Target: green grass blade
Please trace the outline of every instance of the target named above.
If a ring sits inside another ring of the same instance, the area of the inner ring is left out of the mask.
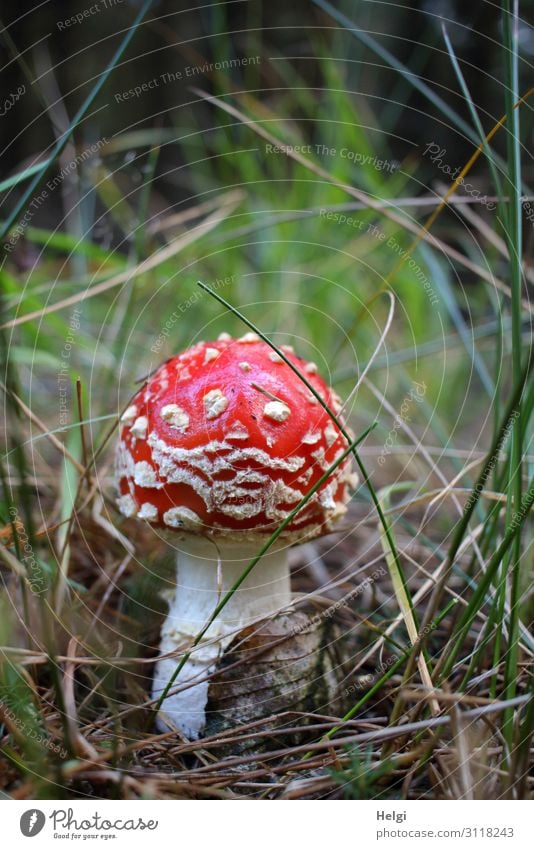
[[[293,510],[289,513],[251,561],[234,584],[220,601],[204,626],[195,638],[189,651],[185,653],[155,705],[155,711],[158,712],[163,702],[182,669],[187,662],[193,650],[200,642],[214,621],[260,560],[283,532],[297,514],[344,460],[366,437],[375,428],[375,422],[356,439],[350,442],[349,445],[336,461],[330,466]]]
[[[519,99],[518,36],[518,0],[513,0],[513,12],[509,0],[502,0],[502,14],[506,76],[505,96],[508,127],[507,139],[509,204],[507,241],[509,254],[512,297],[511,303],[512,323],[512,374],[517,375],[521,372],[522,352],[522,337],[521,333],[522,313],[521,299],[522,291],[522,213],[521,200],[520,111],[515,106]],[[516,695],[521,593],[521,543],[520,532],[514,538],[511,554],[510,597],[511,612],[508,645],[505,667],[505,700],[512,699]],[[523,420],[521,406],[513,428],[510,475],[508,484],[509,510],[519,511],[522,499],[522,442]],[[503,730],[510,752],[513,744],[513,710],[507,710],[504,717]]]
[[[237,316],[266,342],[283,360],[307,387],[335,423],[349,444],[351,437],[342,423],[317,391],[301,372],[288,358],[283,351],[276,346],[261,330],[218,293],[199,281],[199,286]],[[399,569],[401,568],[400,560],[394,539],[380,503],[377,493],[372,484],[368,473],[358,452],[352,451],[363,478],[363,482],[370,494],[390,549]]]
[[[106,69],[91,91],[74,117],[67,130],[56,142],[48,159],[41,165],[34,178],[4,223],[0,227],[0,239],[4,238],[11,228],[54,162],[67,145],[73,132],[88,111],[123,55],[135,34],[142,20],[152,5],[153,0],[146,0],[143,4]]]
[[[495,163],[495,156],[489,144],[486,139],[486,134],[484,130],[470,92],[462,72],[451,41],[444,23],[442,21],[442,30],[445,43],[454,70],[472,119],[477,131],[478,137],[478,142],[482,143],[493,179],[496,192],[499,199],[498,203],[501,220],[505,220],[504,206],[502,202],[503,193],[502,184]]]
[[[455,633],[454,643],[450,645],[441,659],[439,672],[441,681],[449,674],[466,637],[474,617],[482,602],[485,594],[495,576],[499,566],[506,553],[519,537],[523,525],[534,503],[534,479],[530,485],[519,509],[507,529],[503,539],[491,559],[459,621]]]
[[[450,106],[423,81],[389,51],[383,47],[371,36],[362,30],[342,12],[338,10],[327,0],[313,0],[311,1],[344,27],[356,38],[400,74],[421,94],[435,106],[439,113],[445,116],[453,126],[458,128],[472,141],[478,144],[475,134],[469,124],[462,119]]]

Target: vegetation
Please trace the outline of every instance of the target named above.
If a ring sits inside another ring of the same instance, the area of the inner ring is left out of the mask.
[[[47,146],[35,139],[32,160],[22,162],[0,183],[3,255],[0,272],[3,417],[0,517],[0,790],[13,798],[531,798],[532,682],[532,431],[532,271],[525,259],[532,237],[529,159],[524,142],[532,128],[526,61],[517,54],[523,22],[503,0],[494,115],[479,108],[451,28],[429,27],[427,43],[415,41],[401,63],[393,40],[376,36],[339,3],[300,2],[291,26],[309,28],[298,56],[276,43],[252,3],[238,40],[226,6],[215,5],[198,25],[217,38],[182,46],[174,22],[156,18],[151,2],[125,11],[106,65],[64,104],[51,63],[30,68],[6,29],[1,34],[25,83],[40,75],[36,90],[55,139]],[[172,553],[154,532],[119,517],[113,487],[113,448],[119,414],[147,374],[172,353],[225,331],[238,335],[255,326],[276,348],[291,342],[347,400],[344,416],[354,432],[360,483],[340,532],[294,550],[294,589],[343,608],[347,712],[332,717],[328,705],[312,719],[291,713],[240,726],[191,744],[154,731],[149,681],[165,606],[161,593],[170,578]],[[148,37],[169,50],[153,78],[141,55]],[[449,92],[431,84],[428,69],[435,52],[450,70]],[[159,115],[149,101],[155,91],[170,101]],[[121,109],[125,103],[141,110],[142,120]],[[187,96],[174,106],[175,84]]]

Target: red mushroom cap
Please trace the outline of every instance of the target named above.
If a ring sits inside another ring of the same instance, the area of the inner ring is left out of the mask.
[[[266,343],[250,333],[236,340],[223,333],[217,341],[199,343],[161,365],[123,415],[117,454],[118,507],[125,516],[141,518],[156,526],[212,536],[270,535],[347,446],[345,437],[296,374]],[[324,533],[346,510],[348,487],[356,483],[348,456],[289,524],[284,537],[301,538]],[[305,374],[308,381],[335,412],[340,410],[339,399],[317,373],[317,367],[297,357],[289,346],[282,347],[285,355]]]

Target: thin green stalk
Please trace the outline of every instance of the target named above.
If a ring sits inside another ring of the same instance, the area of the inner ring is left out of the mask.
[[[161,149],[161,145],[155,145],[148,151],[146,164],[143,169],[144,173],[144,178],[140,193],[137,216],[138,220],[138,225],[136,229],[134,238],[135,248],[135,263],[139,264],[146,254],[146,245],[147,237],[145,224],[148,219],[149,213],[150,194],[155,176],[155,173]]]
[[[518,417],[524,388],[532,367],[532,362],[527,362],[507,403],[501,426],[495,437],[488,453],[487,458],[481,471],[462,517],[456,528],[449,550],[448,557],[449,563],[453,563],[464,536],[470,520],[480,497],[480,493],[483,489],[497,461],[500,450],[508,432],[508,426],[511,419]]]
[[[306,386],[336,424],[349,444],[351,438],[345,427],[322,397],[295,365],[289,359],[282,350],[277,347],[261,330],[235,307],[227,301],[219,294],[198,280],[199,286],[237,316],[242,321],[276,352]],[[400,559],[391,530],[381,507],[379,498],[371,482],[365,466],[358,453],[354,450],[353,455],[362,475],[363,482],[370,494],[389,545],[397,567],[401,569]]]
[[[508,244],[510,267],[512,330],[512,376],[519,375],[521,370],[522,352],[521,324],[522,262],[521,179],[519,109],[513,107],[519,99],[518,40],[518,0],[513,0],[513,12],[509,0],[503,0],[502,13],[506,75],[505,97],[508,127],[507,146],[510,203],[509,208]],[[519,532],[514,539],[511,553],[510,624],[505,669],[505,700],[514,699],[517,687],[517,672],[521,586],[521,538]],[[520,509],[522,497],[522,435],[523,427],[521,407],[512,434],[512,462],[508,493],[509,500],[515,512]],[[504,713],[503,732],[511,752],[513,737],[513,712],[510,708]]]
[[[489,507],[479,539],[479,546],[482,554],[486,555],[490,547],[494,545],[495,533],[501,510],[501,505],[497,502]],[[505,492],[507,487],[510,475],[511,457],[511,441],[507,447],[507,455],[505,463],[500,468],[496,457],[493,487],[496,492]],[[527,395],[521,403],[521,408],[524,419],[528,421],[534,406],[534,381],[531,380]],[[502,428],[494,434],[494,444],[500,445],[498,454],[505,446],[506,439],[499,435],[503,433]],[[474,554],[468,572],[471,573],[477,560]],[[512,429],[505,427],[504,436],[506,437],[507,431]],[[507,511],[507,520],[511,511]]]
[[[415,350],[413,345],[407,348],[392,351],[382,356],[377,356],[372,365],[371,371],[389,368],[403,362],[408,362],[428,356],[434,353],[447,353],[462,345],[458,335],[452,333],[435,340],[420,343]],[[508,329],[508,321],[506,317],[502,322],[502,327],[494,320],[471,327],[472,336],[474,340],[493,336],[497,327],[501,333]],[[346,367],[334,373],[333,380],[339,382],[353,377],[353,367]]]
[[[506,596],[501,590],[500,580],[506,585],[505,560],[496,574],[496,592],[493,598],[488,615],[478,647],[473,653],[466,671],[458,687],[459,692],[464,692],[468,682],[477,669],[485,668],[484,656],[490,644],[494,639],[494,646],[492,656],[492,666],[497,667],[500,655],[500,639],[502,635],[502,627],[505,620],[504,601]],[[490,684],[490,697],[495,699],[496,691],[497,672],[492,678]]]
[[[344,14],[338,10],[327,0],[311,0],[315,4],[339,23],[353,36],[400,74],[409,84],[435,106],[440,116],[445,116],[453,127],[455,127],[477,145],[477,136],[472,127],[439,96],[434,89],[429,86],[369,34],[360,28]],[[503,160],[496,155],[495,159],[503,167]]]
[[[457,58],[444,23],[442,20],[442,32],[446,47],[454,70],[472,119],[478,134],[478,143],[482,143],[485,151],[489,167],[492,175],[498,202],[499,216],[504,223],[506,215],[504,205],[502,199],[504,195],[500,178],[496,167],[493,153],[486,139],[486,134],[484,130]]]
[[[0,240],[4,238],[31,197],[57,158],[63,151],[69,142],[71,135],[88,111],[126,50],[144,17],[153,3],[153,0],[145,0],[142,6],[128,30],[119,47],[110,61],[106,69],[91,91],[74,117],[68,128],[63,135],[59,137],[52,149],[50,156],[44,162],[10,214],[0,227]]]
[[[528,792],[523,789],[529,775],[531,763],[530,757],[531,749],[531,743],[534,732],[534,679],[531,679],[529,690],[531,697],[526,707],[523,719],[518,728],[517,739],[513,747],[510,768],[508,772],[509,784],[508,798],[514,798],[518,799],[529,798]]]
[[[343,461],[366,437],[375,427],[377,423],[373,423],[356,440],[352,441],[342,454],[319,479],[299,503],[286,517],[250,562],[239,577],[217,605],[206,623],[196,636],[189,650],[185,653],[159,698],[155,706],[156,714],[160,709],[162,704],[182,669],[190,657],[193,650],[200,642],[212,624],[241,585],[264,555],[283,532],[297,514]]]
[[[496,292],[492,299],[494,306],[496,318],[497,330],[495,337],[494,368],[494,382],[496,389],[493,401],[493,438],[495,436],[500,418],[501,404],[500,388],[502,382],[501,378],[504,359],[504,328],[505,324],[504,313],[504,298],[499,298]],[[493,488],[497,489],[498,470],[496,466],[493,478]]]
[[[478,585],[462,615],[456,628],[454,644],[448,647],[440,660],[436,669],[440,681],[447,677],[451,670],[472,624],[473,619],[483,600],[484,595],[492,581],[504,556],[508,550],[515,542],[534,502],[534,479],[533,479],[522,502],[521,507],[515,512],[513,521],[508,527],[503,539],[491,559]]]
[[[463,539],[471,517],[479,500],[480,494],[497,458],[506,435],[509,421],[516,412],[520,402],[526,380],[530,372],[531,364],[527,363],[516,387],[508,401],[501,426],[494,439],[486,460],[454,534],[442,571],[441,576],[432,593],[421,626],[422,634],[421,647],[426,643],[426,630],[433,619],[440,598],[449,579],[450,574],[455,565],[455,559]],[[484,581],[478,604],[482,603],[490,583]],[[409,673],[413,672],[413,663],[415,655],[411,655],[408,665]],[[437,665],[437,669],[443,664],[443,657]],[[475,595],[479,592],[481,584],[475,589]],[[488,577],[486,571],[484,578]],[[473,615],[476,615],[477,607]]]
[[[0,365],[7,390],[3,395],[4,414],[3,419],[5,425],[13,423],[14,427],[13,433],[10,438],[11,446],[9,453],[13,455],[13,464],[18,473],[20,481],[18,492],[21,511],[15,503],[12,485],[4,467],[3,460],[0,460],[0,477],[4,498],[7,505],[22,513],[24,525],[30,545],[34,542],[34,526],[30,500],[31,488],[27,481],[28,476],[26,456],[17,436],[20,416],[18,408],[10,408],[8,404],[9,392],[18,390],[18,381],[9,357],[9,347],[5,331],[0,329]],[[20,587],[24,615],[26,623],[30,621],[29,604],[26,582],[21,578]],[[20,547],[15,515],[10,517],[15,548],[17,558],[22,562],[22,553]],[[4,316],[5,310],[4,275],[0,273],[0,317]],[[27,644],[31,645],[30,633],[26,633]],[[6,444],[8,429],[6,428]]]
[[[507,591],[508,577],[510,565],[510,554],[508,551],[503,560],[496,577],[496,583],[497,603],[498,607],[495,628],[495,640],[492,665],[496,670],[490,684],[490,693],[496,693],[497,689],[498,673],[497,669],[501,655],[501,646],[504,632],[505,618],[505,610]],[[512,502],[507,498],[505,517],[505,528],[510,524],[512,512]],[[508,481],[510,478],[510,472],[512,465],[512,461],[513,447],[510,447],[507,465],[505,470],[508,474]],[[510,640],[511,624],[511,616],[508,623],[508,640]],[[531,388],[534,389],[534,384]]]
[[[341,723],[344,723],[351,719],[392,676],[407,658],[416,650],[416,646],[414,645],[406,649],[403,653],[387,671],[346,714],[342,718]],[[448,614],[457,603],[457,599],[452,599],[441,613],[432,624],[432,630],[438,627],[441,622]],[[324,735],[322,739],[329,739],[338,731],[342,729],[342,724],[340,724],[331,729]],[[408,681],[404,679],[401,686],[405,685]]]
[[[405,626],[412,644],[415,645],[417,641],[419,628],[417,616],[402,568],[399,568],[388,550],[388,544],[381,532],[381,542],[398,606],[403,615]],[[414,486],[413,482],[405,481],[390,486],[380,490],[380,501],[386,511],[389,507],[391,493],[409,490]],[[426,686],[432,686],[430,674],[430,659],[426,652],[421,652],[418,661],[422,683]]]
[[[43,169],[43,166],[49,166],[53,162],[52,157],[47,157],[46,159],[26,168],[10,177],[0,182],[0,193],[1,193],[27,179]]]

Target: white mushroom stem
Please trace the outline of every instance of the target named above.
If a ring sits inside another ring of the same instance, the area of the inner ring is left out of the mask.
[[[219,541],[216,546],[211,540],[189,536],[179,543],[176,587],[163,628],[160,649],[161,658],[156,664],[153,686],[153,698],[157,699],[165,689],[194,638],[208,621],[219,602],[238,579],[256,554],[261,544],[241,544]],[[174,681],[170,691],[205,677],[215,669],[217,662],[235,634],[245,627],[288,605],[291,600],[287,547],[268,551],[256,565],[219,614]],[[157,727],[162,731],[176,728],[190,739],[198,739],[205,725],[209,681],[203,680],[165,698],[157,718]],[[173,652],[174,657],[162,657]]]

